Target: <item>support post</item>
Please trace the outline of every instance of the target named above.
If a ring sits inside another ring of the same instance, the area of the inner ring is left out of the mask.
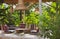
[[[20,21],[22,21],[22,10],[20,10]]]
[[[39,10],[41,16],[42,14],[42,0],[39,0]]]

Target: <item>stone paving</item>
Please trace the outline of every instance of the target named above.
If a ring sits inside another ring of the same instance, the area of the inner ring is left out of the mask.
[[[11,33],[13,34],[0,34],[0,39],[44,39],[43,37],[40,37],[36,35],[27,34],[21,33],[23,34],[17,34]],[[45,39],[48,39],[46,37]]]
[[[22,35],[18,35],[20,36],[13,34],[2,34],[4,35],[0,35],[1,38],[4,39],[43,39],[35,35],[26,34]]]

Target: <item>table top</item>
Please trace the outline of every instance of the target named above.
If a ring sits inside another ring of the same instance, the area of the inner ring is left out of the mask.
[[[24,28],[17,28],[14,30],[28,30],[30,29]]]

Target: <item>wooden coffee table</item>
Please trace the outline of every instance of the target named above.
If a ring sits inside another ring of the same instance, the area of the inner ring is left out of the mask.
[[[17,33],[21,33],[29,30],[30,29],[24,28],[17,28],[15,29]]]

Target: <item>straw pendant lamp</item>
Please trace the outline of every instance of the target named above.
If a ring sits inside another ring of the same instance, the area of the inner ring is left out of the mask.
[[[24,4],[23,0],[18,0],[18,4],[16,6],[15,10],[21,11],[20,12],[20,20],[21,22],[24,17],[23,14],[25,15],[24,11],[27,9],[24,5]]]
[[[18,0],[18,4],[17,4],[15,9],[18,10],[26,10],[26,6],[25,8],[23,0]]]

